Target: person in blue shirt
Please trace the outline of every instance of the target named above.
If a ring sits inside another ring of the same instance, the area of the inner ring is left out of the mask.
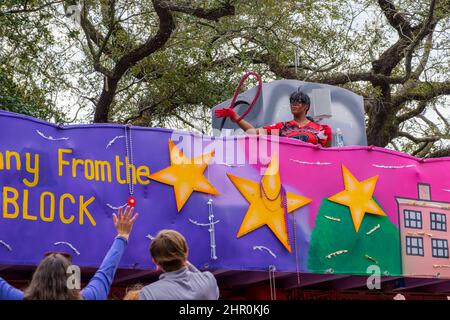
[[[133,214],[134,208],[127,207],[124,213],[122,208],[118,210],[118,215],[113,214],[114,225],[118,233],[111,247],[107,253],[100,267],[88,284],[83,290],[71,289],[67,286],[68,278],[67,270],[71,263],[69,259],[65,255],[58,253],[52,253],[48,255],[41,261],[33,275],[31,282],[27,289],[23,292],[13,287],[0,277],[0,300],[106,300],[116,271],[128,242],[128,239],[135,221],[139,213]]]

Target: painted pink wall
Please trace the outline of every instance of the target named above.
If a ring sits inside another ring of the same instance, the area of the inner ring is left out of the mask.
[[[440,273],[440,277],[450,278],[450,268],[434,268],[433,265],[450,265],[450,258],[436,258],[432,256],[432,238],[442,239],[446,239],[450,242],[449,224],[450,214],[450,210],[446,210],[419,206],[403,205],[399,205],[399,212],[400,214],[399,219],[402,250],[403,272],[406,275],[411,275],[420,276],[424,275],[429,276],[434,276],[438,273]],[[424,252],[424,256],[416,256],[406,255],[406,236],[415,236],[423,238]],[[409,228],[405,228],[404,217],[404,210],[422,211],[422,229]],[[447,219],[447,231],[443,231],[431,230],[430,212],[433,212],[446,214]],[[408,232],[416,233],[423,232],[433,235],[431,236],[425,235],[421,236],[412,234],[408,235]]]
[[[280,172],[281,178],[288,191],[294,192],[312,199],[313,201],[301,210],[308,211],[310,226],[314,229],[316,216],[323,199],[331,196],[343,190],[344,186],[342,171],[342,164],[361,182],[373,176],[379,176],[373,196],[378,201],[391,222],[398,227],[398,218],[396,197],[417,198],[417,183],[426,183],[431,185],[432,199],[440,199],[436,201],[450,202],[450,170],[447,170],[449,158],[435,158],[424,161],[402,153],[378,147],[364,147],[322,148],[293,139],[285,138],[279,138]],[[250,136],[236,138],[240,139],[238,145],[241,150],[245,150],[246,158],[248,158],[250,153],[246,142]],[[271,137],[262,136],[258,139],[270,141]],[[399,166],[404,168],[393,169],[388,166]],[[315,162],[319,162],[326,165],[316,165]],[[262,168],[258,163],[255,168]],[[244,166],[241,171],[248,170]],[[236,168],[235,172],[239,172],[240,168]]]

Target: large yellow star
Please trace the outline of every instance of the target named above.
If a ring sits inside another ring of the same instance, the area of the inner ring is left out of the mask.
[[[186,158],[179,148],[169,139],[169,148],[171,165],[168,167],[150,175],[150,179],[173,186],[175,195],[178,213],[180,211],[194,190],[195,191],[201,192],[209,194],[218,195],[219,193],[203,174],[210,161],[214,156],[214,151],[192,158]]]
[[[237,235],[238,238],[267,224],[270,229],[290,253],[291,247],[287,231],[287,222],[285,216],[284,209],[281,204],[281,181],[279,173],[278,160],[278,155],[272,157],[270,164],[263,177],[261,183],[228,174],[227,174],[230,179],[243,196],[250,204]],[[289,213],[313,201],[308,198],[300,196],[290,192],[286,192],[287,204],[287,210]],[[265,194],[260,195],[260,188],[262,184]]]
[[[363,220],[365,213],[369,213],[375,215],[386,216],[386,215],[380,206],[372,198],[378,177],[378,175],[370,178],[361,182],[356,179],[344,165],[342,165],[343,175],[345,187],[345,190],[338,193],[328,198],[328,200],[344,205],[349,207],[356,232],[358,231]]]

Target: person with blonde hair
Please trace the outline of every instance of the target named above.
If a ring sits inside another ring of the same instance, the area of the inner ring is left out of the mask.
[[[174,230],[161,230],[152,241],[150,247],[150,253],[153,261],[156,265],[158,270],[163,272],[160,276],[158,281],[150,284],[141,289],[139,297],[140,300],[217,300],[219,297],[219,290],[216,279],[212,273],[208,272],[201,272],[187,260],[188,256],[188,246],[185,238],[178,232]]]
[[[140,284],[136,284],[132,286],[128,288],[127,287],[126,293],[123,299],[124,300],[139,300],[139,297],[140,291],[144,286]]]

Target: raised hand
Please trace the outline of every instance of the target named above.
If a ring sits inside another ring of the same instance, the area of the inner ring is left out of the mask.
[[[123,208],[119,208],[117,216],[114,212],[113,217],[114,225],[117,231],[119,236],[123,237],[128,240],[130,234],[134,223],[139,214],[137,213],[136,212],[133,216],[134,207],[127,206],[125,209],[125,212],[123,212]]]
[[[227,118],[229,118],[234,122],[239,118],[235,111],[231,108],[223,108],[221,109],[216,109],[214,113],[217,118],[229,117]]]

